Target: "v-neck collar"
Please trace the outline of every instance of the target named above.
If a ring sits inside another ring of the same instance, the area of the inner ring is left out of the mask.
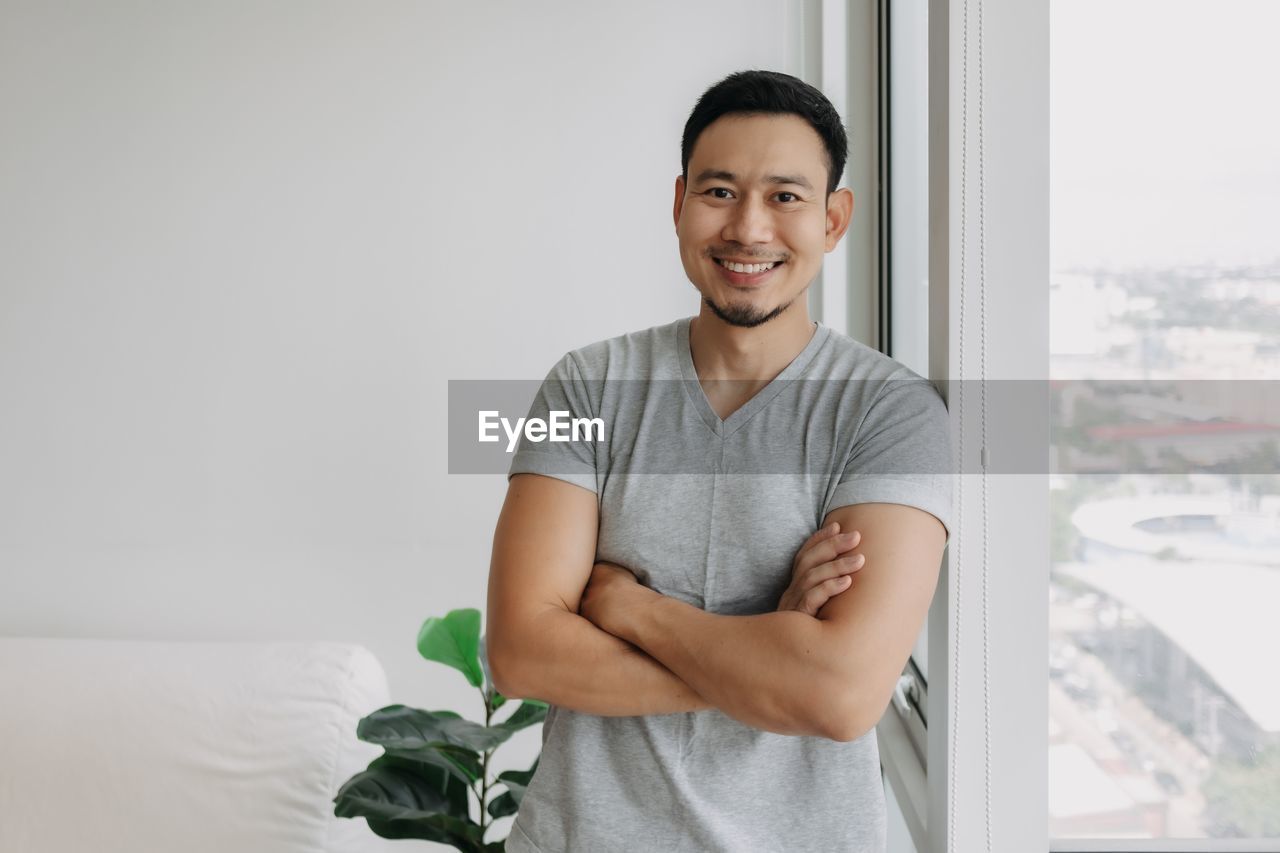
[[[811,338],[804,348],[776,377],[725,419],[720,418],[710,403],[700,382],[692,358],[689,337],[689,330],[692,317],[685,317],[677,323],[677,349],[683,382],[687,393],[705,423],[714,433],[722,438],[727,437],[777,396],[786,386],[789,381],[798,377],[803,373],[829,336],[830,328],[818,322]]]

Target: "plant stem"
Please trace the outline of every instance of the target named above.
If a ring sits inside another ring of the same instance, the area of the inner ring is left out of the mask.
[[[488,750],[484,752],[482,776],[483,780],[483,792],[481,797],[482,837],[487,828],[489,823],[488,818],[489,817],[486,806],[488,791],[490,786],[488,776],[489,760],[493,750]]]
[[[489,825],[487,807],[487,799],[489,787],[488,767],[492,749],[484,751],[483,757],[481,778],[482,784],[482,790],[480,796],[480,817],[481,837],[482,841]],[[485,723],[486,727],[490,726],[493,714],[493,710],[487,694],[482,687],[481,691],[485,707]]]

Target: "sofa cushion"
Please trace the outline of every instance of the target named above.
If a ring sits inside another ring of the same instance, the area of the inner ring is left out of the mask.
[[[334,643],[171,642],[0,637],[0,850],[28,853],[178,853],[299,853],[404,850],[374,836],[363,820],[334,818],[332,800],[340,785],[382,751],[355,738],[357,720],[387,703],[386,675],[376,658],[364,647]]]

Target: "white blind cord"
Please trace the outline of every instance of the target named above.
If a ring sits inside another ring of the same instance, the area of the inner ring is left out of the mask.
[[[993,846],[991,750],[991,717],[989,659],[988,569],[989,559],[987,468],[988,464],[985,383],[986,375],[985,223],[983,8],[983,0],[977,0],[977,51],[978,225],[979,363],[981,444],[980,448],[982,541],[981,584],[982,662],[984,717],[984,794],[986,851],[992,853]],[[969,0],[963,0],[962,69],[960,255],[959,356],[960,393],[959,406],[959,448],[960,472],[964,471],[965,449],[965,347],[967,274],[968,216],[967,190],[968,134]],[[954,637],[952,651],[951,711],[951,759],[949,764],[947,849],[955,851],[955,834],[960,694],[960,649],[962,645],[963,609],[963,545],[961,541],[954,564],[956,599]],[[956,536],[962,537],[964,513],[964,480],[961,476],[956,518]]]

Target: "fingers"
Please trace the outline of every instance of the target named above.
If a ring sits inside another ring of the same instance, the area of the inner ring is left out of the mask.
[[[817,566],[835,559],[846,552],[856,547],[860,542],[861,536],[860,532],[855,530],[848,533],[832,534],[815,542],[797,555],[793,568],[793,575],[807,571]]]
[[[846,554],[833,560],[818,566],[796,577],[793,582],[797,587],[812,591],[822,591],[823,596],[830,597],[830,590],[836,586],[838,591],[843,591],[852,580],[851,576],[865,566],[865,556],[860,554]]]
[[[861,540],[860,531],[855,530],[841,534],[839,522],[833,522],[811,534],[798,553],[793,564],[792,582],[780,600],[778,609],[794,609],[814,615],[832,597],[851,586],[851,575],[862,568],[865,562],[864,555],[847,553],[858,546]]]
[[[835,578],[850,575],[862,569],[865,564],[865,556],[860,554],[846,554],[833,560],[813,568],[803,577],[803,585],[809,587],[817,586],[823,582]]]
[[[812,616],[816,616],[818,612],[826,602],[836,595],[848,588],[851,578],[846,574],[841,576],[829,579],[809,590],[802,599],[802,610]]]
[[[812,615],[832,597],[850,587],[853,575],[865,566],[865,556],[860,554],[846,554],[841,557],[823,564],[795,577],[780,601],[778,609],[797,609]]]

